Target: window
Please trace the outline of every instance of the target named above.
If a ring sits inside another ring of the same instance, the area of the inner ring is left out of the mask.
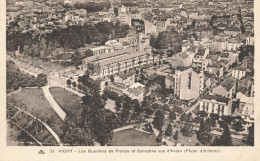
[[[189,73],[188,78],[188,89],[191,89],[191,74],[193,73]]]

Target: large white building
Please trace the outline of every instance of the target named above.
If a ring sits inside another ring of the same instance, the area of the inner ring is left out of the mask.
[[[166,86],[170,88],[174,89],[174,96],[182,100],[190,100],[198,98],[200,94],[203,91],[204,87],[204,77],[203,73],[194,72],[192,68],[182,67],[177,67],[173,76],[173,79],[167,77],[166,82]]]
[[[208,114],[212,113],[219,114],[219,116],[227,115],[231,115],[232,105],[232,101],[230,101],[230,99],[225,97],[214,95],[205,95],[200,101],[200,106],[199,110],[207,112]]]

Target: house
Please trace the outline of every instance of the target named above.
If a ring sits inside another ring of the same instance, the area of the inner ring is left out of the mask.
[[[246,45],[254,45],[254,36],[252,35],[248,36],[246,38]]]
[[[244,27],[246,32],[249,33],[254,33],[254,25],[253,21],[248,21],[244,22]]]
[[[188,18],[193,19],[198,19],[199,17],[199,13],[197,12],[192,12],[188,13]]]
[[[135,74],[133,70],[130,71],[125,73],[124,72],[120,72],[114,79],[115,82],[118,82],[123,84],[128,87],[129,86],[135,83]]]
[[[108,86],[106,88],[110,91],[112,91],[116,93],[120,96],[122,96],[123,95],[125,90],[126,90],[126,86],[124,84],[116,82],[110,82]]]
[[[145,25],[145,34],[158,34],[156,33],[157,29],[156,31],[156,26],[152,23],[148,21],[144,21]]]
[[[246,76],[246,68],[242,66],[241,66],[234,68],[232,71],[232,77],[234,77],[238,79],[240,79]]]
[[[174,85],[175,81],[174,77],[170,76],[166,76],[165,79],[165,88],[170,89],[174,89]]]
[[[228,77],[218,86],[212,89],[212,94],[222,96],[222,97],[233,98],[236,93],[237,82],[236,78],[235,78],[231,76]]]
[[[204,88],[208,88],[208,89],[214,85],[218,82],[217,80],[218,78],[213,74],[206,71],[204,73]]]
[[[223,67],[223,71],[224,73],[229,71],[230,68],[232,64],[231,63],[229,60],[224,60],[226,59],[219,61],[219,64]]]
[[[191,66],[193,57],[195,55],[191,52],[187,51],[186,52],[182,52],[173,56],[171,59],[172,68],[173,67],[186,67]]]
[[[240,33],[240,29],[238,28],[230,27],[228,27],[224,29],[224,33],[233,37],[235,37]]]
[[[206,49],[202,47],[201,46],[198,50],[198,51],[195,56],[196,59],[206,59],[206,58],[209,53],[209,48],[206,48]]]
[[[238,81],[238,88],[236,96],[237,99],[239,99],[239,107],[236,114],[241,116],[246,122],[251,123],[254,121],[254,80],[253,78],[248,76],[243,78]]]
[[[209,28],[206,28],[202,30],[201,35],[202,38],[211,36],[213,33],[213,29]]]
[[[140,102],[143,101],[144,96],[145,86],[143,84],[139,83],[135,83],[131,85],[128,87],[123,84],[124,83],[116,82],[110,82],[108,86],[106,88],[110,91],[112,91],[116,93],[120,96],[125,95],[129,96],[132,100],[136,99]]]
[[[207,66],[207,71],[210,73],[214,74],[219,78],[223,77],[224,69],[222,65],[218,62],[216,61],[214,61]]]
[[[112,47],[104,46],[100,46],[98,47],[94,47],[89,49],[91,52],[92,50],[92,52],[94,56],[97,55],[103,54],[107,53],[114,52],[114,49]]]
[[[238,84],[237,93],[240,93],[246,96],[247,97],[254,97],[255,93],[254,88],[254,81],[253,77],[249,76],[247,76],[243,78],[239,80],[238,79]],[[238,94],[237,97],[238,99]]]
[[[144,97],[145,86],[142,84],[138,82],[133,84],[126,90],[125,94],[127,94],[132,100],[136,99],[140,102],[142,102]]]
[[[205,95],[200,101],[199,109],[200,111],[204,111],[208,113],[208,114],[213,113],[218,114],[220,116],[226,115],[225,116],[231,115],[232,105],[232,101],[228,98],[220,96],[214,95]]]

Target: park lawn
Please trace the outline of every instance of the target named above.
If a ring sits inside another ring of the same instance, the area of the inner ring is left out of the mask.
[[[7,141],[6,139],[7,146],[19,146],[20,144],[20,143],[17,139],[17,138],[19,134],[19,130],[14,126],[13,126],[9,123],[7,123]]]
[[[156,136],[155,135],[142,132],[132,129],[128,129],[126,130],[118,131],[113,133],[113,138],[111,142],[110,143],[111,146],[156,146],[160,145],[154,140],[156,140]]]
[[[81,102],[81,97],[69,91],[62,89],[64,88],[56,87],[51,87],[50,89],[50,93],[51,93],[54,99],[57,103],[63,110],[64,112],[68,113],[68,112],[75,116],[78,121],[79,119],[80,121],[83,108],[83,104],[79,103]]]
[[[37,117],[47,123],[58,135],[62,134],[62,132],[61,128],[63,124],[63,123],[62,119],[58,116],[49,103],[45,97],[42,89],[40,88],[25,88],[20,92],[8,97],[7,101],[14,104],[24,110]]]

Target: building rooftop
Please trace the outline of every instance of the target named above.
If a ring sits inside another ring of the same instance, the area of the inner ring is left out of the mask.
[[[229,98],[224,97],[216,95],[206,95],[201,99],[212,100],[216,100],[217,102],[221,102],[226,104],[227,106],[230,100]]]
[[[104,54],[94,56],[88,57],[85,59],[84,58],[84,62],[91,62],[99,60],[107,59],[113,57],[121,55],[128,54],[135,52],[134,48],[127,48],[125,49],[119,50],[117,51]]]
[[[112,87],[122,90],[126,89],[126,86],[124,84],[117,82],[111,82],[110,81],[109,86]]]
[[[124,80],[131,76],[133,76],[135,74],[133,70],[130,71],[125,73],[121,72],[120,72],[118,76]]]
[[[236,78],[235,78],[231,76],[227,77],[221,84],[222,88],[223,86],[228,92],[236,83]]]

